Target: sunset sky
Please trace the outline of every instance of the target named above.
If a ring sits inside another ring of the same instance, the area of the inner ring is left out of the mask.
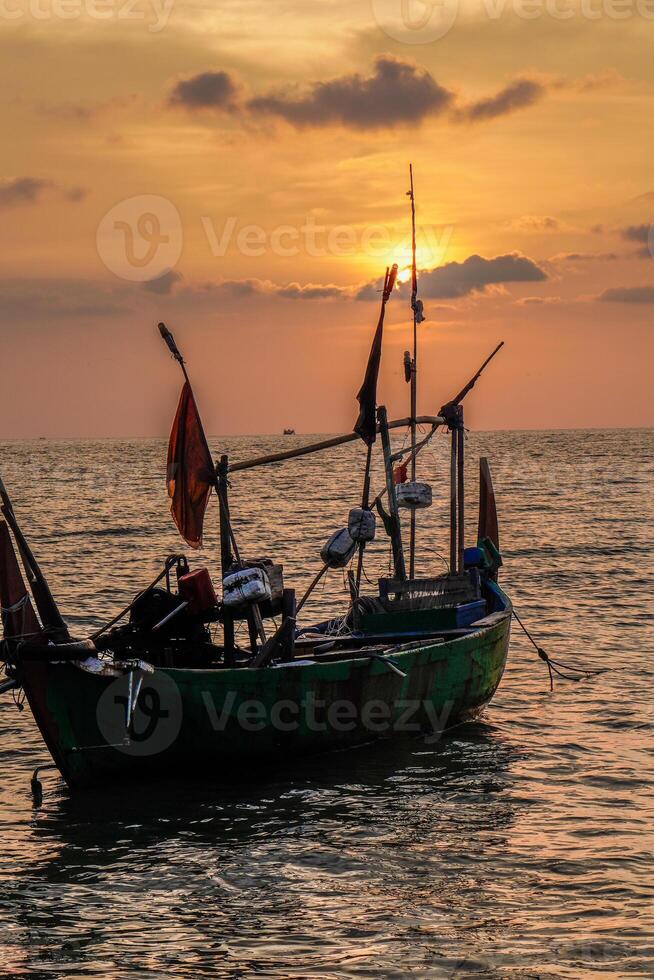
[[[654,0],[483,0],[424,4],[418,0],[222,0],[2,0],[0,7],[1,126],[0,437],[166,435],[181,380],[155,329],[159,319],[168,323],[185,355],[209,433],[273,433],[289,425],[304,433],[350,429],[379,304],[378,284],[387,264],[397,261],[404,279],[409,256],[408,162],[414,165],[419,229],[420,290],[428,320],[421,326],[420,412],[433,412],[458,389],[500,339],[507,345],[469,401],[468,424],[477,429],[654,425],[651,371],[654,348],[654,111]],[[408,414],[401,356],[411,337],[405,284],[389,303],[380,395],[394,417]]]

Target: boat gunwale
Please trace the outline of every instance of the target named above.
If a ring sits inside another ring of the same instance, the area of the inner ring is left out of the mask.
[[[367,656],[364,648],[355,656],[347,656],[347,651],[340,656],[331,658],[328,653],[322,658],[316,658],[308,662],[303,661],[282,663],[251,669],[247,664],[237,667],[194,668],[184,667],[155,667],[155,671],[174,676],[187,675],[194,677],[211,676],[226,678],[230,676],[249,677],[254,680],[262,676],[268,676],[270,671],[300,670],[309,672],[314,669],[338,664],[338,666],[363,664],[376,665],[383,669],[383,660],[388,657],[401,658],[400,663],[411,654],[427,651],[431,648],[447,647],[454,652],[459,645],[477,640],[508,621],[510,626],[512,614],[511,600],[503,592],[502,595],[506,600],[506,608],[493,612],[477,623],[473,631],[460,636],[439,638],[438,634],[423,640],[418,639],[406,644],[386,646],[380,653],[378,644],[374,652]]]

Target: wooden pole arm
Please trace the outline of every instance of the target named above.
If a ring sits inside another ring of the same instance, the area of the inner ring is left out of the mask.
[[[229,472],[235,472],[273,463],[280,462],[342,445],[360,438],[357,433],[352,432],[316,443],[310,444],[290,450],[258,457],[229,464]],[[415,424],[428,424],[434,426],[444,424],[445,420],[440,416],[417,416]],[[388,429],[407,427],[412,423],[410,417],[388,422]],[[377,432],[381,431],[378,424]]]

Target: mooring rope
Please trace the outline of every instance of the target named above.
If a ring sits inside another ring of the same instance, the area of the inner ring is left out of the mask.
[[[522,621],[514,607],[512,611],[514,617],[542,660],[546,663],[549,672],[550,690],[554,690],[553,674],[556,673],[561,679],[566,680],[578,681],[582,679],[608,672],[611,668],[582,668],[567,664],[551,658],[543,648],[538,644]]]

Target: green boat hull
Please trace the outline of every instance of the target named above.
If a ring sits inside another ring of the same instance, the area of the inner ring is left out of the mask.
[[[22,664],[22,680],[33,714],[53,758],[70,788],[102,784],[131,777],[168,776],[200,770],[215,779],[247,762],[281,759],[287,762],[295,756],[358,745],[379,738],[398,737],[425,732],[437,738],[442,730],[472,718],[492,699],[502,677],[508,654],[511,619],[510,601],[504,596],[506,607],[476,624],[473,632],[451,638],[426,639],[384,649],[384,656],[346,653],[314,662],[301,661],[275,667],[201,670],[158,668],[151,674],[138,670],[129,675],[113,673],[100,663],[26,662]]]

